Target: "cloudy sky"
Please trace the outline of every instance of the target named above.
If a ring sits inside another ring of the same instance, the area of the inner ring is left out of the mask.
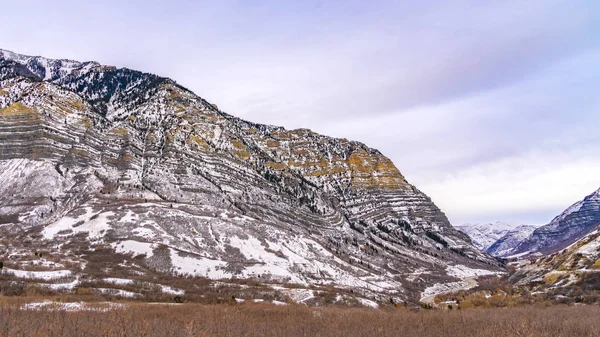
[[[600,186],[600,1],[507,0],[499,1],[401,1],[276,1],[245,0],[233,1],[105,1],[20,1],[5,3],[0,14],[1,48],[25,54],[84,60],[137,69],[170,77],[230,113],[252,121],[294,128],[309,128],[324,134],[358,140],[377,148],[393,160],[409,181],[431,196],[454,223],[503,221],[542,224]]]

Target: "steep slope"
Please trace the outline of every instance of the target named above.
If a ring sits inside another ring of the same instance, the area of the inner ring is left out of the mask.
[[[66,60],[54,60],[0,51],[0,226],[4,239],[5,252],[28,251],[33,246],[77,261],[83,278],[93,273],[92,252],[109,249],[130,259],[102,270],[125,268],[133,273],[159,273],[223,279],[243,278],[265,283],[293,283],[306,286],[330,286],[354,290],[368,297],[411,299],[433,282],[457,280],[447,267],[498,270],[497,262],[473,247],[465,234],[455,230],[430,198],[408,183],[388,158],[361,143],[319,135],[308,130],[291,130],[248,122],[229,115],[169,79],[132,70]]]
[[[548,224],[537,229],[525,240],[518,245],[511,254],[516,255],[532,254],[539,253],[545,254],[558,251],[572,244],[584,236],[600,227],[600,190],[598,190],[571,206],[562,213],[556,217]]]
[[[489,254],[493,256],[500,257],[505,257],[513,254],[514,249],[523,241],[529,237],[538,226],[525,225],[521,225],[509,231],[490,246],[485,250]]]
[[[600,290],[600,230],[595,230],[559,252],[530,261],[525,260],[516,263],[516,268],[509,278],[515,285],[529,288],[535,294],[542,294],[548,298],[571,302],[571,301],[593,303],[600,301],[598,294]]]
[[[495,223],[486,223],[466,224],[460,225],[455,227],[469,236],[476,247],[484,252],[498,240],[516,228],[519,225],[517,225],[499,221]]]

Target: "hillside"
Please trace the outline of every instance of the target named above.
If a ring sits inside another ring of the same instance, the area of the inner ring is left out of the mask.
[[[73,291],[85,281],[95,291],[129,291],[127,296],[139,296],[135,288],[125,290],[124,284],[167,278],[193,277],[214,280],[250,280],[260,288],[287,294],[293,301],[310,302],[316,293],[337,292],[359,300],[415,299],[427,287],[439,282],[452,282],[470,274],[469,270],[493,272],[500,268],[497,262],[471,245],[469,237],[452,227],[443,212],[424,194],[408,182],[390,160],[376,150],[358,142],[327,137],[305,129],[293,130],[248,122],[225,113],[171,79],[124,68],[120,69],[95,63],[26,56],[0,50],[0,227],[6,274],[23,275],[49,288]],[[290,285],[307,290],[293,296],[283,285]],[[118,276],[120,287],[106,280]]]
[[[514,263],[515,270],[511,273],[509,280],[517,286],[528,287],[533,294],[543,294],[549,298],[588,303],[594,303],[600,301],[598,294],[600,290],[600,231],[595,230],[568,247],[556,253],[529,261],[522,261]]]

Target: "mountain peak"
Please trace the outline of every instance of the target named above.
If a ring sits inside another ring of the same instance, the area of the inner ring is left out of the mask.
[[[119,255],[119,264],[126,255],[136,272],[144,274],[188,275],[212,279],[245,278],[257,281],[351,288],[366,295],[405,298],[433,283],[456,280],[456,275],[447,270],[499,270],[499,262],[473,248],[466,236],[452,227],[443,212],[424,194],[406,180],[392,161],[378,151],[360,143],[321,135],[305,129],[291,130],[248,122],[220,112],[211,104],[167,78],[134,70],[105,67],[93,62],[83,63],[14,55],[0,58],[0,66],[14,71],[0,72],[0,184],[0,221],[4,236],[15,238],[26,227],[37,247],[71,247],[76,250],[101,249]],[[18,240],[12,240],[12,250],[23,250]],[[89,261],[80,256],[73,256],[85,266]],[[415,269],[420,269],[419,280],[415,285]],[[22,75],[27,72],[36,73],[37,79]],[[120,267],[103,265],[102,270]]]

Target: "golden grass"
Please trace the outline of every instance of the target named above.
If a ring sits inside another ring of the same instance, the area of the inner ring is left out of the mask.
[[[103,312],[91,311],[70,312],[43,310],[20,310],[18,304],[0,304],[0,336],[291,336],[419,336],[482,336],[506,337],[513,336],[598,336],[600,332],[600,308],[595,306],[555,306],[546,308],[534,307],[507,309],[484,309],[412,312],[405,309],[376,310],[360,308],[323,307],[319,308],[296,305],[278,306],[263,304],[219,305],[200,305],[194,304],[170,305],[129,303],[126,308]]]

